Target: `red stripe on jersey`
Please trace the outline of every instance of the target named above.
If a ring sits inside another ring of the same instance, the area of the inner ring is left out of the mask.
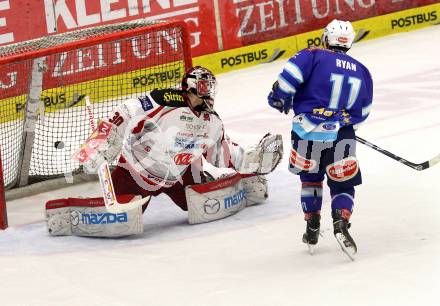
[[[159,116],[158,121],[160,119],[165,115],[177,109],[178,108],[173,108],[163,113]]]
[[[165,106],[161,106],[159,107],[154,111],[147,115],[148,116],[146,117],[151,119],[152,118],[160,112],[164,107]]]
[[[142,131],[143,128],[146,120],[149,119],[150,119],[157,115],[164,107],[165,106],[161,106],[146,116],[148,118],[143,120],[139,121],[136,127],[132,129],[132,133],[135,134],[136,134]]]

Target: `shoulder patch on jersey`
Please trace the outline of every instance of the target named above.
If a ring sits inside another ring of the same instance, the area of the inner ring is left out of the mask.
[[[153,109],[153,105],[150,99],[146,96],[142,97],[139,97],[138,100],[139,100],[144,111],[148,111],[152,109]]]
[[[181,90],[173,89],[154,89],[150,94],[154,101],[159,104],[164,106],[175,107],[186,107],[187,105],[185,101],[185,97],[183,95]]]

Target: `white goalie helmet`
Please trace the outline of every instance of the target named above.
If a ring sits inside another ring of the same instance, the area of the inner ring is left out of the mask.
[[[352,45],[353,41],[355,37],[355,32],[350,22],[348,21],[343,21],[335,19],[325,27],[324,32],[322,36],[322,42],[325,48],[334,47],[338,47],[346,49],[350,49]]]
[[[217,90],[217,84],[216,79],[214,75],[211,71],[206,68],[200,66],[196,66],[191,68],[187,71],[183,77],[182,82],[182,90],[189,91],[193,93],[204,100],[207,105],[211,108],[213,108],[214,100]]]

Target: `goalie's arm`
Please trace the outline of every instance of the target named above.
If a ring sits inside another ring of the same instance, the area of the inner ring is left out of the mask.
[[[122,148],[123,140],[127,138],[129,134],[135,132],[143,127],[145,120],[153,120],[154,115],[158,113],[163,107],[155,103],[148,97],[137,98],[128,99],[119,105],[113,110],[108,119],[100,119],[98,126],[83,144],[78,152],[76,152],[74,158],[78,159],[87,171],[92,173],[96,172],[100,164],[105,160],[109,162],[114,161],[119,154]]]

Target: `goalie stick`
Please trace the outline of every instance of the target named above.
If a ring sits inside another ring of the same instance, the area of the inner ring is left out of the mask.
[[[439,162],[440,162],[440,154],[437,155],[431,159],[427,161],[420,163],[414,163],[400,157],[364,139],[360,137],[356,136],[356,140],[361,143],[387,156],[407,166],[419,171],[424,170],[433,166]]]
[[[150,200],[151,196],[147,196],[147,197],[124,204],[119,203],[117,200],[111,176],[111,172],[107,161],[105,161],[98,167],[98,173],[101,189],[103,196],[106,209],[110,212],[114,213],[118,213],[125,212],[132,209],[140,206],[146,203]],[[93,110],[90,99],[87,95],[85,98],[86,106],[87,114],[88,112],[90,126],[92,131],[96,130],[96,125]]]

